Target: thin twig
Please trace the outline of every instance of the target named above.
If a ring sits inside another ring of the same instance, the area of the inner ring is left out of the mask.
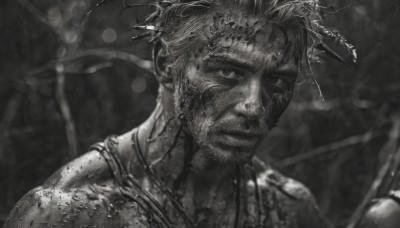
[[[360,135],[352,136],[343,140],[326,145],[323,146],[312,150],[306,153],[301,154],[291,157],[288,158],[282,161],[280,165],[282,167],[292,166],[318,157],[335,151],[362,143],[366,143],[378,137],[381,134],[379,134],[375,132],[367,132],[366,134]]]
[[[384,153],[387,151],[393,151],[388,156],[385,162],[379,171],[377,176],[371,185],[369,190],[362,201],[357,208],[351,217],[348,224],[347,228],[353,228],[357,226],[360,221],[365,210],[367,206],[372,199],[376,197],[379,189],[382,185],[387,176],[391,174],[391,167],[398,167],[400,160],[400,148],[398,148],[398,141],[400,137],[400,119],[396,119],[393,124],[392,130],[391,130],[388,141],[381,150],[380,153]],[[394,160],[397,164],[393,164]]]
[[[66,123],[66,131],[68,143],[69,144],[70,154],[71,158],[75,158],[78,154],[78,147],[77,136],[75,126],[70,109],[70,107],[64,90],[65,88],[65,77],[64,66],[63,64],[59,64],[56,68],[57,85],[56,88],[56,98],[61,110],[62,115]]]
[[[111,59],[116,59],[125,61],[129,63],[132,63],[141,68],[151,73],[153,73],[152,68],[152,62],[149,60],[144,60],[133,54],[127,52],[116,50],[109,49],[105,49],[99,48],[101,49],[93,49],[81,51],[74,55],[61,59],[59,60],[65,63],[68,62],[81,58],[86,57],[94,56],[110,60]]]
[[[27,73],[31,76],[42,73],[47,70],[51,70],[51,69],[55,70],[57,63],[63,63],[68,69],[68,64],[81,58],[90,57],[95,56],[93,57],[98,57],[109,60],[115,59],[124,61],[128,63],[131,63],[143,69],[152,74],[153,74],[152,68],[153,68],[151,60],[146,60],[142,59],[135,55],[127,52],[117,50],[107,49],[90,49],[88,50],[81,51],[76,54],[67,57],[61,58],[57,61],[56,60],[52,60],[40,67],[35,69],[28,72]],[[105,63],[101,63],[97,65],[95,70],[101,70],[111,65]],[[94,68],[89,68],[80,73],[93,73]],[[79,73],[68,70],[65,70],[65,73]],[[98,68],[100,66],[103,68]]]
[[[70,74],[93,74],[99,71],[113,66],[113,63],[109,61],[104,61],[106,62],[101,62],[91,66],[84,68],[82,66],[72,67],[67,67],[67,69],[65,69],[65,73]]]

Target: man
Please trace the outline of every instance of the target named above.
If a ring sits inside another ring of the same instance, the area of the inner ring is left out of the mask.
[[[173,0],[155,2],[156,11],[142,24],[135,28],[147,30],[141,37],[151,36],[154,44],[153,55],[156,76],[160,83],[158,102],[154,111],[144,123],[126,134],[107,138],[104,143],[96,144],[85,154],[61,168],[41,186],[32,190],[16,205],[4,227],[207,227],[263,227],[318,228],[325,227],[311,194],[303,185],[276,172],[254,157],[257,148],[262,140],[276,124],[279,118],[290,102],[298,73],[306,71],[309,66],[308,55],[324,33],[329,38],[334,36],[318,24],[319,20],[317,1],[309,0],[230,0]]]

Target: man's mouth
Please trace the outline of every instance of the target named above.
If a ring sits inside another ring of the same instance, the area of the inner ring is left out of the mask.
[[[256,146],[260,139],[263,135],[262,133],[254,131],[250,131],[230,130],[225,130],[227,131],[223,131],[219,132],[220,140],[223,142],[220,142],[228,146],[234,147],[249,148],[253,148]]]

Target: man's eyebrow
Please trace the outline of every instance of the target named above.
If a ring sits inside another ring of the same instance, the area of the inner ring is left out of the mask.
[[[253,72],[256,71],[255,66],[247,61],[239,58],[234,58],[227,55],[221,54],[214,54],[209,56],[204,59],[205,62],[216,61],[224,63],[231,64],[236,66]]]
[[[274,73],[285,75],[297,75],[298,73],[298,69],[294,67],[281,67],[277,68],[271,71]]]

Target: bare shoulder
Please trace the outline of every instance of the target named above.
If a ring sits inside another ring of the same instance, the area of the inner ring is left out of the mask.
[[[298,181],[291,178],[285,176],[279,172],[269,167],[263,171],[259,173],[257,179],[258,185],[262,188],[274,189],[286,198],[290,199],[295,202],[304,202],[304,201],[315,204],[315,199],[311,192],[305,185]]]
[[[112,178],[112,173],[106,161],[102,155],[97,151],[90,151],[84,154],[68,163],[59,169],[51,176],[46,180],[43,186],[45,188],[57,188],[61,189],[78,188],[90,184],[107,181],[107,180]]]
[[[122,199],[121,195],[111,186],[94,186],[89,189],[71,189],[67,191],[55,188],[47,188],[39,187],[32,190],[21,199],[14,208],[11,213],[5,224],[4,228],[29,227],[124,227],[145,227],[145,220],[140,216],[144,213],[134,202],[129,205],[125,203],[120,203]],[[130,217],[125,215],[130,214]]]
[[[284,211],[287,213],[291,221],[295,223],[297,228],[320,228],[329,227],[327,223],[321,214],[318,208],[314,197],[310,190],[302,183],[291,178],[287,177],[270,167],[265,167],[257,174],[257,183],[261,192],[268,192],[273,194],[276,198]]]
[[[142,218],[143,211],[133,202],[129,202],[121,193],[119,184],[115,181],[106,161],[99,152],[91,151],[65,165],[54,174],[41,186],[34,189],[29,192],[19,201],[11,212],[5,224],[5,228],[26,227],[145,227],[145,222]]]
[[[389,224],[391,224],[391,227],[398,227],[400,224],[400,204],[397,197],[396,198],[392,197],[384,197],[386,198],[381,198],[373,201],[367,210],[363,217],[359,226],[361,228],[374,228],[385,227]],[[396,194],[399,195],[399,192]]]

